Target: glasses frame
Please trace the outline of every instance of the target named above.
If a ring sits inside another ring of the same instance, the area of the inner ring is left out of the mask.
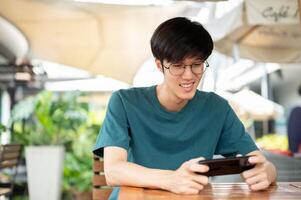
[[[184,68],[183,72],[181,74],[175,75],[171,72],[170,68],[172,67],[170,66],[168,66],[168,67],[163,64],[163,61],[161,61],[162,66],[167,69],[168,69],[171,75],[176,76],[180,76],[184,73],[187,66],[190,66],[190,69],[192,73],[196,75],[200,75],[204,74],[204,73],[209,66],[210,66],[208,62],[207,61],[206,59],[204,62],[203,60],[203,64],[205,64],[203,72],[199,73],[197,73],[193,72],[192,67],[193,64],[189,65],[183,65],[182,69],[183,68]],[[170,65],[172,65],[171,63]]]

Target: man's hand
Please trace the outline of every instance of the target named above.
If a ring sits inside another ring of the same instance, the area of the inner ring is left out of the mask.
[[[263,190],[267,188],[268,188],[271,183],[275,182],[276,178],[276,171],[275,167],[271,162],[267,161],[265,157],[259,151],[255,151],[250,153],[247,155],[253,156],[249,158],[249,162],[255,164],[255,167],[249,170],[243,172],[241,175],[244,180],[249,186],[249,188],[253,191]]]
[[[208,166],[196,163],[203,158],[198,158],[190,160],[182,164],[181,167],[176,170],[171,170],[155,169],[149,168],[133,163],[127,161],[127,151],[120,147],[109,147],[104,147],[104,169],[108,185],[113,186],[128,186],[167,190],[179,194],[198,194],[208,182],[208,177],[201,175],[197,174],[196,171],[201,173],[209,171]]]
[[[197,162],[204,159],[205,158],[202,157],[198,158],[192,159],[183,163],[177,170],[173,171],[167,175],[162,183],[162,189],[163,189],[179,194],[198,194],[204,187],[204,186],[208,184],[208,177],[206,176],[200,175],[195,172],[198,172],[203,173],[208,171],[209,170],[208,166],[198,164]]]

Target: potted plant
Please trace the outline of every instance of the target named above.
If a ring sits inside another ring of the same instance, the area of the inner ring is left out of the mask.
[[[76,100],[82,95],[77,92],[63,94],[59,94],[47,91],[43,91],[34,97],[26,98],[14,106],[11,119],[13,136],[13,140],[28,146],[25,147],[25,153],[27,169],[27,173],[30,199],[60,199],[61,189],[61,177],[64,165],[64,152],[70,148],[73,140],[79,129],[86,121],[89,112],[87,103],[81,103]],[[45,175],[48,177],[41,177]]]
[[[81,126],[78,130],[76,134],[73,134],[74,138],[66,154],[65,161],[63,186],[65,193],[65,198],[63,199],[68,199],[67,195],[71,196],[70,199],[84,200],[88,200],[92,199],[92,178],[93,174],[92,167],[93,157],[91,151],[94,144],[96,140],[97,134],[100,128],[102,122],[106,112],[102,109],[98,109],[97,112],[90,111],[86,123]]]

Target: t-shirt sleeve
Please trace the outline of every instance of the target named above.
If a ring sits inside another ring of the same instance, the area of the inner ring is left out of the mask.
[[[107,146],[115,146],[123,148],[127,150],[129,149],[130,136],[129,135],[129,128],[126,111],[120,95],[118,91],[113,93],[110,99],[107,110],[106,115],[95,144],[93,151],[93,153],[99,156],[103,157],[103,148]]]
[[[236,115],[228,103],[228,109],[225,120],[219,140],[214,154],[226,156],[235,156],[236,154],[240,154],[244,155],[248,153],[253,151],[258,150],[258,149],[255,143],[248,133],[246,132],[244,127],[242,123]]]

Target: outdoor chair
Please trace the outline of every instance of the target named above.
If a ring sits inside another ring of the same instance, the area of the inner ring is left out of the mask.
[[[94,171],[93,178],[93,200],[101,200],[108,199],[109,195],[111,194],[112,188],[108,186],[107,185],[104,173],[104,165],[103,160],[102,158],[95,155],[94,154],[93,165],[93,173]]]
[[[22,145],[20,144],[7,144],[3,145],[0,145],[0,196],[4,196],[10,199],[12,198],[14,188],[15,178],[17,174],[17,168],[20,160],[22,149]]]

